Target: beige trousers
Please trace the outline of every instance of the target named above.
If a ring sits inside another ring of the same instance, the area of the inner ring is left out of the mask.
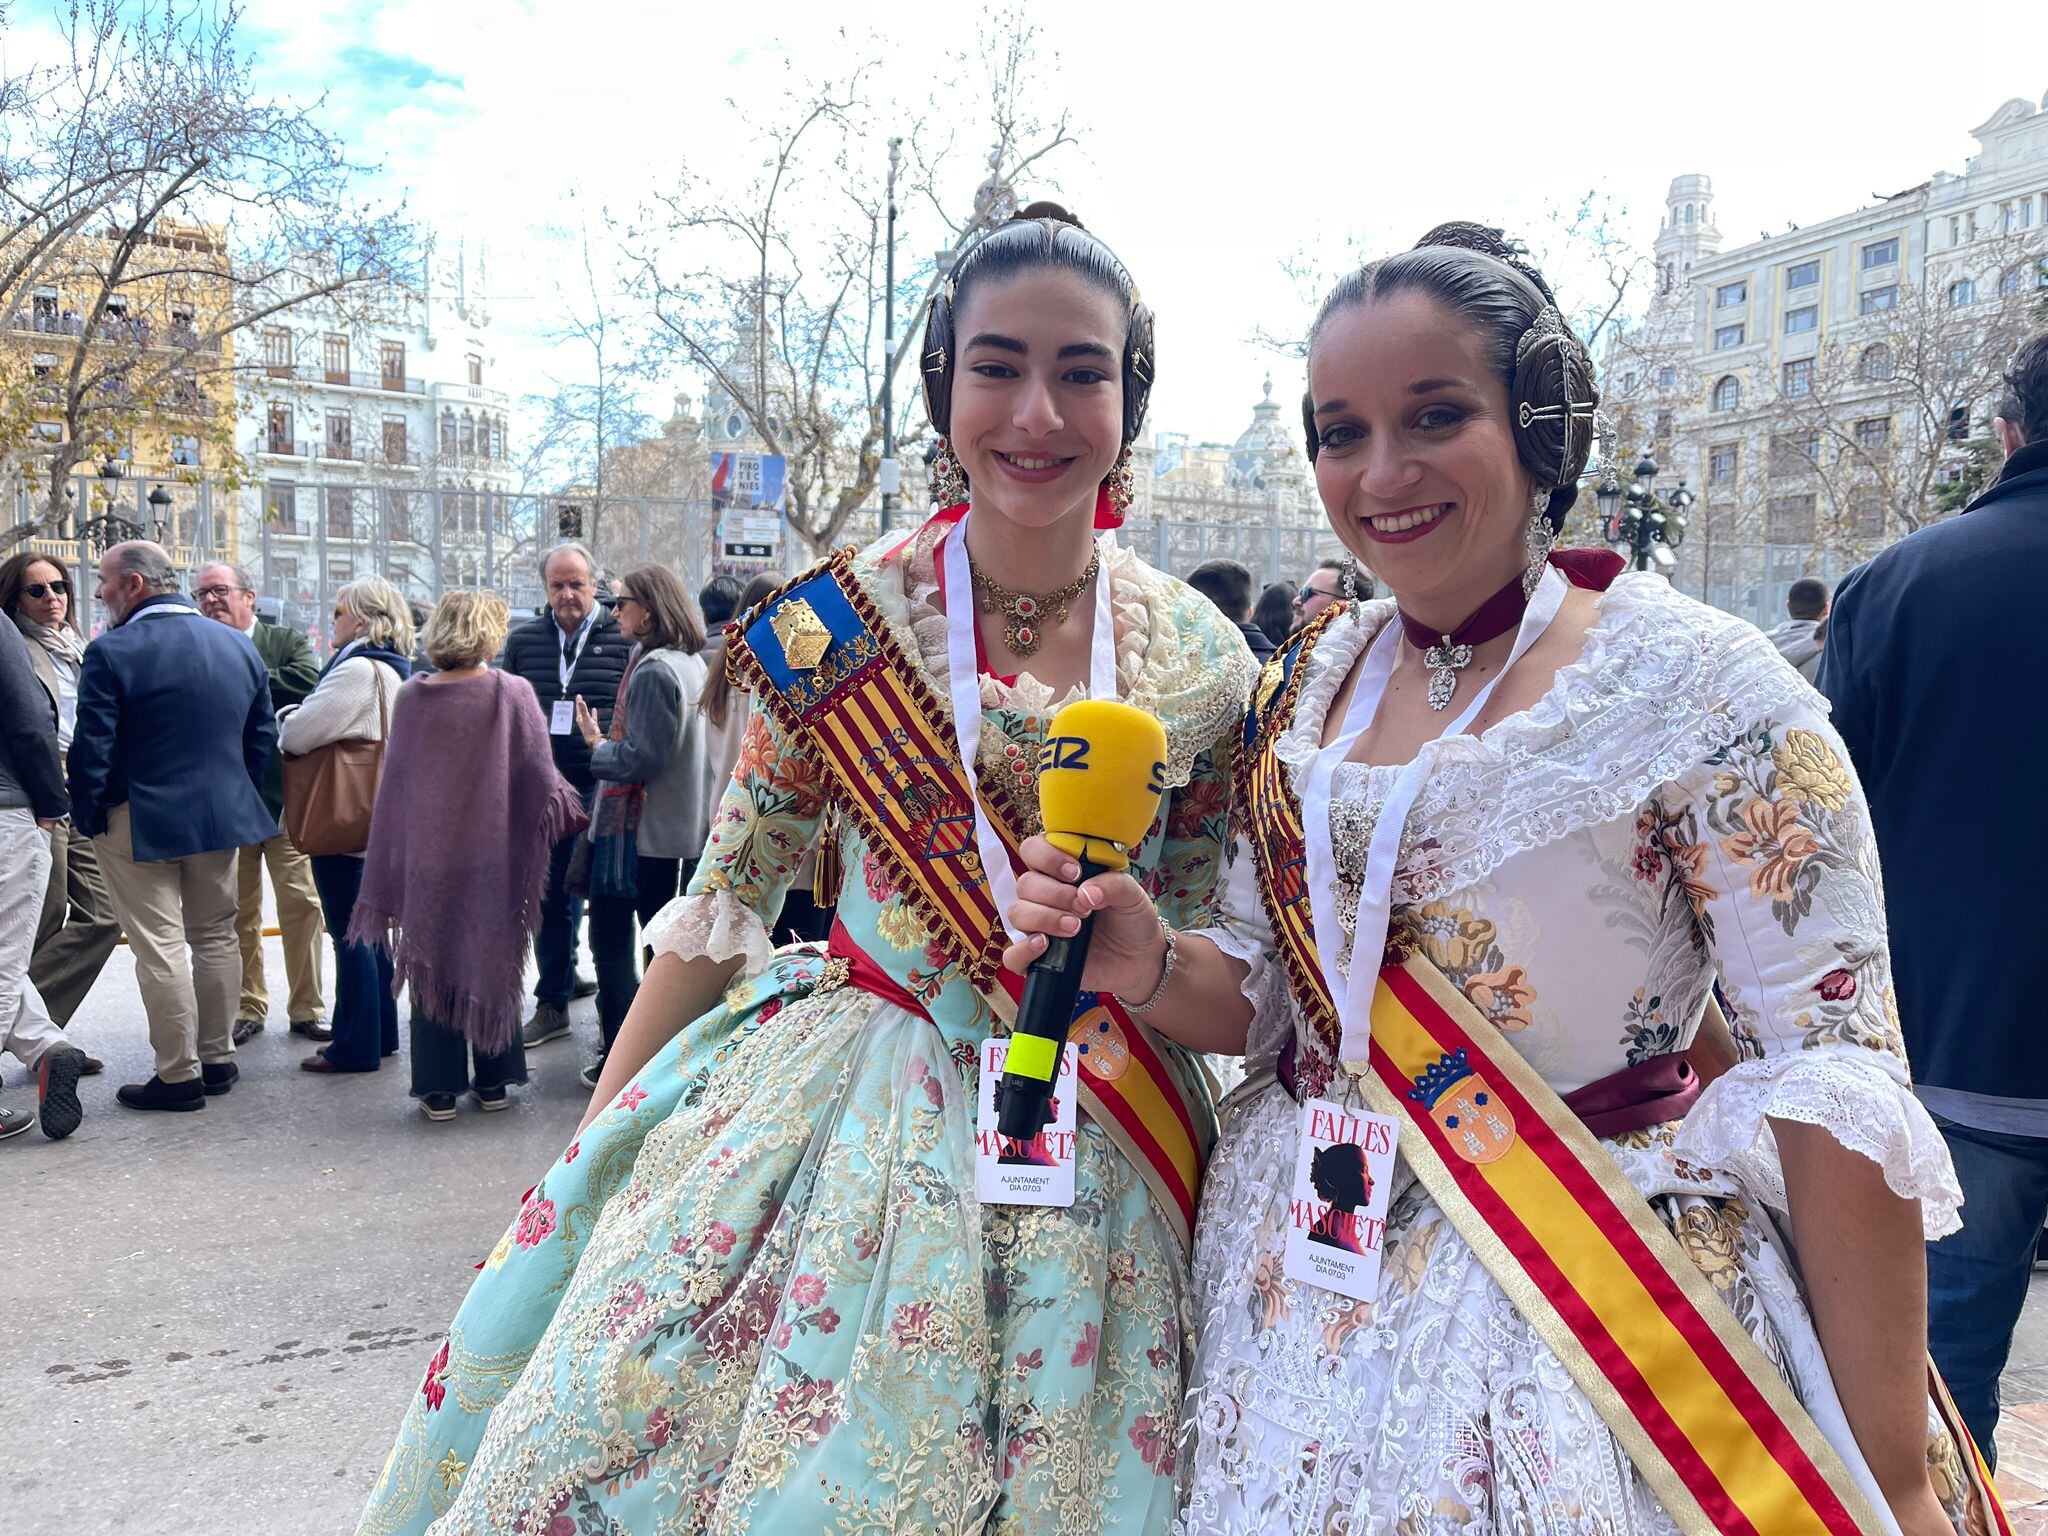
[[[283,832],[263,843],[239,849],[237,868],[237,931],[241,960],[239,1018],[266,1020],[268,1000],[262,942],[262,870],[267,863],[276,899],[289,995],[286,1016],[295,1023],[324,1019],[326,1010],[321,994],[322,912],[308,857],[299,851]]]
[[[33,1070],[50,1047],[64,1042],[28,972],[36,922],[50,859],[51,835],[38,825],[29,808],[0,808],[0,1046]]]
[[[121,935],[90,841],[67,820],[58,823],[51,835],[51,869],[35,936],[29,973],[53,1018],[61,1028],[70,1021],[105,966]]]
[[[198,1078],[200,1065],[227,1063],[233,1059],[232,1028],[241,972],[236,935],[235,849],[229,849],[166,860],[136,861],[132,856],[129,808],[122,804],[110,812],[107,832],[93,841],[114,907],[129,940],[156,1061],[156,1075],[167,1084]]]

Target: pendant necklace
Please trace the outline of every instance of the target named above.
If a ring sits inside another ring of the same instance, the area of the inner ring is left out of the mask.
[[[1092,551],[1090,561],[1078,579],[1043,595],[1011,591],[984,574],[978,566],[971,568],[971,576],[983,613],[1000,613],[1004,620],[1004,643],[1020,658],[1029,658],[1043,641],[1043,623],[1063,624],[1069,616],[1069,605],[1096,575],[1100,566],[1100,549]]]
[[[1456,693],[1460,672],[1474,660],[1475,647],[1516,628],[1529,602],[1519,573],[1451,633],[1442,633],[1402,612],[1398,613],[1407,641],[1422,653],[1428,676],[1427,702],[1434,711],[1446,710]]]

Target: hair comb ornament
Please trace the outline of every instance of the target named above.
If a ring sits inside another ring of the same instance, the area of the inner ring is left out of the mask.
[[[1516,391],[1524,393],[1526,370],[1537,360],[1542,348],[1554,349],[1561,401],[1541,407],[1524,398],[1518,405],[1517,424],[1525,432],[1540,423],[1561,425],[1557,467],[1551,478],[1559,488],[1573,480],[1571,462],[1581,420],[1590,434],[1597,410],[1597,399],[1588,388],[1582,396],[1580,386],[1591,382],[1582,359],[1582,348],[1554,305],[1544,305],[1516,345]]]

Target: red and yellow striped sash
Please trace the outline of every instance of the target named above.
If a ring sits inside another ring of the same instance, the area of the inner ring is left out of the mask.
[[[834,789],[833,801],[855,824],[898,888],[1005,1027],[1014,1021],[1023,979],[1002,968],[1003,932],[975,844],[972,791],[933,691],[909,660],[851,571],[852,555],[843,551],[774,594],[729,630],[728,665],[735,683],[756,693],[784,730],[812,748]],[[1213,1116],[1189,1065],[1113,1000],[1100,996],[1075,1019],[1070,1036],[1081,1049],[1080,1105],[1143,1175],[1184,1249],[1190,1247],[1200,1173],[1213,1137]],[[1005,793],[986,795],[983,807],[1014,861],[1023,820]],[[800,633],[816,636],[806,651],[794,637]]]
[[[1371,1108],[1402,1122],[1401,1154],[1497,1283],[1572,1375],[1683,1531],[1754,1536],[1866,1536],[1886,1529],[1838,1452],[1607,1151],[1463,993],[1419,956],[1390,951],[1374,995],[1368,1062],[1344,1062]],[[1298,1006],[1334,1060],[1340,1031],[1319,959],[1301,874],[1304,836],[1298,805],[1271,744],[1291,720],[1309,653],[1326,620],[1274,663],[1247,728],[1240,764],[1262,896]],[[1950,1412],[1969,1480],[1990,1531],[2010,1531],[1981,1459]]]

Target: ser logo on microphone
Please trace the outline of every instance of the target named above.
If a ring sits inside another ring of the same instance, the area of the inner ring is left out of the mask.
[[[1092,742],[1086,737],[1056,736],[1048,738],[1041,749],[1040,768],[1042,773],[1063,770],[1088,771],[1091,766],[1088,759]],[[1145,788],[1148,792],[1158,794],[1164,791],[1164,761],[1153,760]]]
[[[1085,737],[1050,737],[1041,749],[1040,771],[1067,770],[1086,770],[1090,742]]]

